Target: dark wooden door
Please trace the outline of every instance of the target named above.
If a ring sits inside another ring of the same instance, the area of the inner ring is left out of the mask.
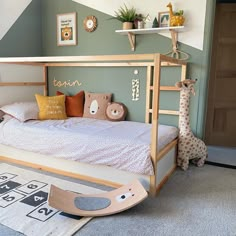
[[[236,4],[220,4],[222,3],[216,5],[216,11],[212,51],[211,64],[211,68],[208,92],[208,102],[206,126],[205,141],[207,145],[227,146],[236,147]]]

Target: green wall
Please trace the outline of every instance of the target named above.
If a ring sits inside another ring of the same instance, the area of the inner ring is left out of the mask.
[[[136,48],[135,53],[131,51],[127,36],[121,36],[114,31],[121,28],[121,23],[115,20],[111,20],[109,15],[107,15],[69,0],[33,0],[18,20],[6,35],[0,42],[0,56],[58,56],[119,54],[164,53],[168,52],[171,48],[171,39],[158,34],[140,35],[136,37]],[[110,92],[114,93],[114,100],[124,102],[128,107],[131,115],[129,118],[139,121],[143,120],[144,116],[142,110],[145,105],[145,70],[140,67],[138,75],[134,75],[134,68],[125,69],[121,73],[121,70],[113,69],[105,70],[104,68],[100,69],[79,70],[75,68],[65,69],[49,69],[50,82],[49,91],[52,96],[58,88],[52,86],[53,77],[59,80],[79,80],[83,83],[81,87],[68,90],[67,88],[60,89],[67,93],[73,94],[82,89],[97,92]],[[208,81],[211,47],[211,42],[215,4],[215,0],[208,0],[206,12],[206,25],[204,35],[204,50],[202,51],[181,43],[178,43],[179,49],[189,54],[187,77],[198,80],[195,87],[196,95],[191,98],[191,126],[193,131],[197,136],[202,138],[204,135]],[[69,12],[77,12],[78,45],[74,46],[70,46],[58,47],[56,40],[56,15],[62,13],[67,13]],[[98,22],[98,28],[92,33],[86,32],[83,28],[83,19],[89,15],[96,15]],[[131,101],[131,80],[134,78],[139,78],[141,83],[140,100],[136,102]],[[173,107],[177,107],[177,97],[168,93],[162,93],[162,106],[167,105]],[[177,71],[173,70],[169,70],[161,72],[170,80],[175,80]],[[174,118],[164,117],[162,116],[160,121],[166,123],[172,123]]]
[[[42,36],[41,28],[42,30],[41,19],[41,0],[33,0],[9,30],[6,34],[0,41],[0,57],[21,56],[41,56],[42,50],[42,41],[41,34]]]
[[[126,54],[155,53],[167,53],[171,48],[171,39],[157,34],[143,35],[136,36],[136,48],[135,53],[131,51],[127,36],[121,36],[114,31],[121,28],[121,23],[115,20],[111,20],[110,16],[95,10],[71,1],[72,0],[42,0],[42,9],[43,55],[48,56],[75,55],[91,55]],[[211,40],[213,20],[215,5],[214,0],[208,0],[206,14],[206,26],[204,34],[204,50],[202,51],[180,43],[178,45],[181,50],[189,54],[188,67],[187,74],[188,78],[199,79],[195,87],[196,95],[191,98],[191,126],[194,133],[198,136],[202,138],[204,134],[205,117],[207,93],[209,68],[209,58],[211,47]],[[111,72],[113,79],[109,81],[110,72],[98,71],[96,76],[96,71],[92,70],[91,74],[85,71],[76,71],[75,69],[60,71],[57,69],[51,69],[49,73],[51,80],[55,77],[60,80],[66,79],[75,80],[75,79],[82,80],[82,86],[76,90],[83,89],[98,92],[107,92],[108,88],[110,92],[117,92],[121,95],[115,94],[116,100],[128,103],[129,112],[136,115],[130,118],[140,121],[144,117],[141,111],[146,102],[144,100],[145,84],[143,80],[145,74],[142,70],[138,76],[141,82],[141,92],[140,101],[136,103],[131,101],[130,96],[130,82],[132,78],[136,78],[132,68],[126,74],[116,71]],[[58,47],[56,41],[56,15],[62,13],[68,12],[77,12],[78,44],[75,46],[70,46]],[[98,22],[98,28],[92,33],[86,32],[83,28],[83,19],[89,15],[96,15]],[[170,100],[174,107],[177,107],[175,95],[165,94],[162,99],[164,104],[170,104]],[[166,123],[172,123],[173,118],[161,117],[160,121]],[[177,74],[173,70],[168,76],[174,79]],[[50,94],[54,94],[57,89],[50,85]],[[107,77],[107,82],[99,80],[104,76]],[[123,75],[126,79],[125,82],[120,80]],[[126,86],[122,91],[122,84]],[[114,80],[115,77],[120,77],[120,79]],[[67,93],[67,88],[63,90]],[[115,87],[110,87],[111,84]]]

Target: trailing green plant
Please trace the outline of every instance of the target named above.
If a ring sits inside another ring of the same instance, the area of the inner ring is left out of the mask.
[[[125,3],[124,6],[125,7],[121,7],[116,11],[115,12],[115,18],[120,21],[123,22],[134,22],[135,19],[137,14],[136,11],[136,9],[134,7],[128,8]]]

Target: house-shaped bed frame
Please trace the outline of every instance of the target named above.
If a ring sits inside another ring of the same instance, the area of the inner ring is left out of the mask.
[[[119,170],[106,166],[96,166],[89,164],[79,162],[64,160],[35,153],[20,150],[0,144],[0,160],[19,164],[60,174],[114,187],[118,187],[131,181],[138,178],[143,180],[147,184],[146,188],[153,197],[166,181],[176,167],[177,144],[178,140],[177,138],[161,150],[158,150],[158,126],[159,114],[179,115],[179,111],[169,110],[159,110],[159,103],[160,91],[180,91],[174,86],[160,86],[161,74],[161,67],[180,67],[181,72],[179,78],[177,76],[176,81],[185,80],[186,76],[187,62],[156,53],[152,54],[119,55],[83,56],[42,57],[0,58],[0,64],[15,64],[18,66],[23,65],[26,69],[25,65],[35,66],[39,66],[43,68],[43,78],[42,82],[28,81],[15,82],[1,81],[0,86],[4,86],[4,92],[10,87],[26,86],[24,87],[35,86],[44,86],[44,95],[48,95],[47,80],[47,71],[49,67],[122,67],[146,67],[146,102],[145,123],[152,123],[151,136],[151,157],[155,172],[153,176],[140,175]],[[6,104],[8,101],[0,101],[0,105]]]

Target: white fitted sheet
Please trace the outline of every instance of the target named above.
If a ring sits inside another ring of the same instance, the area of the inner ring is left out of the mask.
[[[47,120],[45,121],[33,120],[25,122],[21,122],[5,114],[5,120],[0,125],[0,143],[24,150],[35,152],[56,157],[93,164],[98,164],[110,166],[115,168],[140,174],[153,175],[153,168],[150,156],[151,124],[127,121],[115,122],[85,118],[69,118],[66,120]],[[159,150],[178,136],[178,129],[172,126],[159,125],[158,140],[158,146]]]

